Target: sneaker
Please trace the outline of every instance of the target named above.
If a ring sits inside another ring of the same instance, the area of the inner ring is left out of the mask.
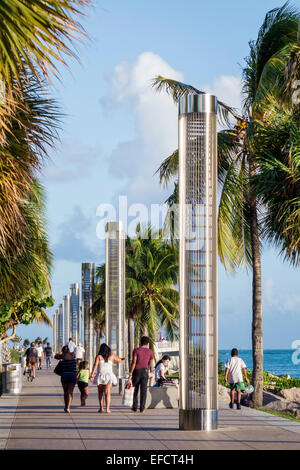
[[[239,403],[237,403],[237,409],[240,410],[241,410],[241,404]]]
[[[233,408],[234,403],[232,402],[231,403],[230,401],[229,406],[232,410]]]

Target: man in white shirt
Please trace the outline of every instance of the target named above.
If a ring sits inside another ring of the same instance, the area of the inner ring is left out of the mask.
[[[75,350],[76,357],[77,363],[78,365],[83,359],[83,354],[85,351],[85,350],[80,343],[79,343]]]
[[[38,362],[37,366],[38,370],[41,370],[42,369],[42,365],[43,349],[42,344],[40,341],[38,344],[38,347],[36,348],[37,352]]]
[[[70,352],[71,352],[71,353],[75,351],[76,347],[76,345],[72,340],[72,338],[69,338],[69,342],[67,344],[68,347]]]
[[[248,384],[249,380],[247,376],[246,365],[244,361],[238,356],[238,350],[234,347],[231,352],[231,359],[228,359],[225,365],[226,370],[225,375],[225,383],[228,384],[228,375],[229,377],[229,383],[231,391],[230,394],[230,402],[229,406],[232,410],[235,396],[235,389],[237,392],[237,409],[241,409],[240,400],[241,402],[241,391],[245,389],[245,386],[243,380],[243,373]]]

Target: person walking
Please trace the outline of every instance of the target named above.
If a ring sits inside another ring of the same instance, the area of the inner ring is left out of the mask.
[[[44,357],[46,361],[46,365],[47,369],[51,368],[51,359],[53,356],[53,352],[49,342],[48,342],[45,348],[44,349]]]
[[[72,338],[69,338],[69,340],[67,344],[68,347],[70,352],[73,353],[76,349],[76,345],[73,341]]]
[[[70,351],[67,345],[62,348],[62,352],[55,355],[55,359],[62,360],[62,368],[61,381],[64,392],[64,398],[65,406],[64,410],[66,413],[70,413],[70,408],[72,401],[73,395],[73,391],[77,381],[77,364],[74,352],[70,352]]]
[[[104,343],[100,346],[99,351],[94,363],[90,378],[97,384],[98,388],[99,408],[98,412],[103,412],[104,410],[103,403],[105,395],[106,413],[111,413],[110,409],[111,395],[111,389],[112,385],[116,386],[118,382],[112,368],[114,362],[120,363],[125,358],[121,358],[117,355],[112,352],[109,346]],[[96,370],[97,372],[96,377],[95,374]]]
[[[134,392],[132,412],[136,412],[138,407],[138,394],[140,389],[140,412],[144,414],[145,408],[147,389],[147,385],[149,377],[149,368],[152,368],[153,362],[153,352],[149,348],[150,340],[146,335],[141,338],[141,347],[134,349],[132,362],[130,370],[129,379],[132,383],[135,388]]]
[[[26,365],[23,375],[25,375],[30,365],[32,368],[32,374],[35,379],[35,365],[38,359],[38,355],[37,350],[35,347],[35,343],[33,342],[31,342],[30,347],[26,350],[24,355],[26,358]]]
[[[79,365],[79,371],[77,375],[78,387],[80,391],[81,395],[81,406],[85,406],[86,404],[86,400],[88,396],[88,383],[90,376],[89,364],[88,361],[81,361]]]
[[[230,401],[229,406],[232,410],[234,404],[235,392],[237,390],[237,409],[242,409],[240,404],[241,400],[241,393],[245,388],[243,380],[243,373],[248,384],[249,380],[247,376],[246,365],[242,358],[238,357],[238,350],[234,347],[231,352],[231,358],[226,361],[225,368],[226,368],[225,375],[225,384],[228,384],[228,376],[229,378],[229,384],[231,389],[230,396]]]
[[[81,343],[79,343],[75,350],[76,358],[78,367],[80,363],[83,359],[83,355],[85,351],[86,350],[82,347]]]
[[[39,341],[38,345],[37,349],[36,347],[38,359],[38,370],[41,370],[42,368],[42,359],[44,351],[43,350],[42,343],[40,342]]]

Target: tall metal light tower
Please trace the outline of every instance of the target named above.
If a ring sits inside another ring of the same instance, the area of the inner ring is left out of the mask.
[[[57,352],[61,352],[61,350],[64,344],[63,342],[64,338],[64,321],[62,305],[61,303],[58,307],[57,312]]]
[[[93,319],[90,314],[91,308],[93,304],[94,298],[94,287],[95,263],[82,263],[82,283],[81,287],[82,291],[81,299],[82,321],[82,339],[85,351],[85,358],[89,363],[92,368],[95,357],[95,344],[94,327],[94,323]]]
[[[57,350],[57,309],[55,313],[53,316],[53,335],[52,348],[55,353]]]
[[[179,193],[180,271],[179,283],[180,291],[180,405],[179,417],[180,429],[209,430],[217,428],[217,295],[217,98],[210,94],[184,95],[179,102]]]
[[[62,307],[63,317],[64,326],[63,337],[63,345],[65,345],[68,343],[70,335],[70,297],[71,296],[67,295],[63,297]]]
[[[106,341],[114,353],[121,357],[127,357],[127,351],[125,307],[125,233],[123,230],[121,222],[109,222],[106,226],[106,273],[105,277],[106,283],[106,293],[105,297],[106,307]],[[116,368],[117,376],[120,378],[124,376],[124,362],[117,364]]]
[[[70,337],[72,337],[73,341],[77,346],[79,342],[79,285],[80,284],[76,283],[70,285]]]

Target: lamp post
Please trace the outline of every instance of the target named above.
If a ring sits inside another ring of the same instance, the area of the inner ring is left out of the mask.
[[[186,430],[211,430],[217,428],[217,274],[217,98],[210,94],[197,94],[182,96],[179,101],[179,228],[180,244],[179,267],[180,313],[180,395],[179,428]]]
[[[81,308],[82,314],[82,341],[84,346],[85,352],[85,357],[87,361],[89,361],[90,367],[93,364],[95,356],[95,348],[94,327],[94,323],[93,319],[91,315],[91,308],[93,304],[94,298],[94,283],[95,263],[82,263],[82,291],[81,300],[82,304]]]
[[[106,224],[106,275],[105,273],[106,287],[105,301],[106,307],[106,341],[114,353],[121,357],[127,357],[126,325],[125,312],[125,232],[123,231],[121,222],[110,222]],[[117,363],[117,375],[119,379],[124,376],[124,363]]]

